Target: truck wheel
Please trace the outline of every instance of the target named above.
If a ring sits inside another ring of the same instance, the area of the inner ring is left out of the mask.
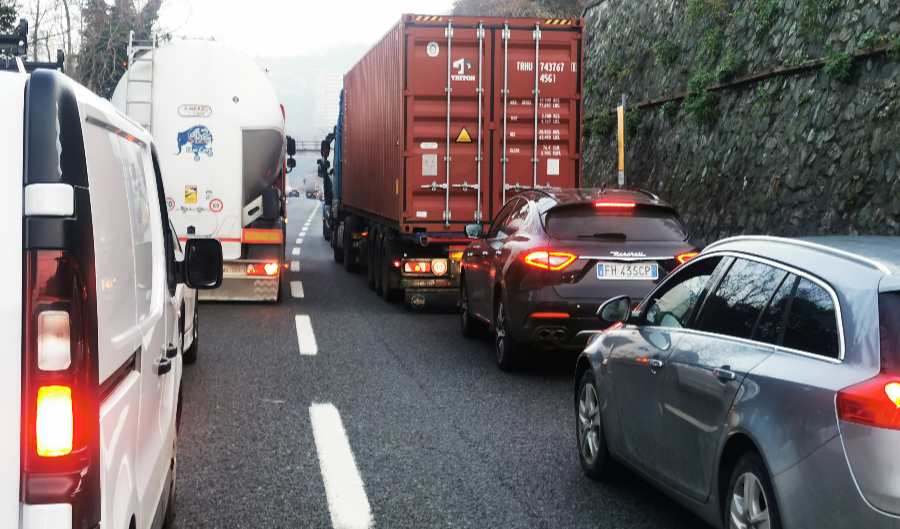
[[[337,234],[336,232],[332,234],[331,244],[333,251],[333,258],[336,263],[342,263],[344,258],[344,252],[337,243]]]
[[[384,300],[389,303],[397,302],[399,290],[391,288],[390,277],[392,269],[392,257],[387,237],[385,235],[382,253],[381,266],[381,295]]]
[[[366,240],[365,251],[368,285],[370,289],[375,290],[375,277],[376,269],[373,258],[375,247],[374,241],[377,239],[375,227],[370,225]]]
[[[330,241],[332,235],[327,222],[323,217],[322,224],[323,236],[326,241]]]
[[[382,277],[381,273],[382,267],[382,255],[384,250],[383,245],[384,241],[383,234],[379,228],[376,234],[374,244],[373,266],[374,286],[375,293],[381,293]]]
[[[345,222],[342,239],[343,243],[343,254],[342,259],[345,270],[349,273],[354,272],[356,267],[353,261],[353,256],[351,252],[351,246],[352,242],[351,233],[352,227],[349,219]]]

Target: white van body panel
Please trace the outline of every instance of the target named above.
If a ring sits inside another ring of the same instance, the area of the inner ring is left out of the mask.
[[[0,371],[0,400],[3,404],[3,411],[0,415],[0,510],[0,519],[5,527],[20,527],[20,502],[19,498],[21,426],[22,330],[22,306],[23,254],[21,242],[5,245],[4,259],[0,260],[0,277],[4,277],[4,288],[10,295],[0,296],[0,334],[6,338],[0,357],[3,367]],[[0,127],[0,196],[6,197],[0,212],[0,222],[8,232],[17,238],[22,232],[22,200],[16,197],[23,197],[23,158],[24,128],[20,126]],[[0,101],[4,102],[4,120],[16,124],[24,123],[24,104],[26,76],[12,73],[0,73]]]

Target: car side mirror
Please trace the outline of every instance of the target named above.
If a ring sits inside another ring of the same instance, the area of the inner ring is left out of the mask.
[[[601,305],[596,314],[600,320],[609,323],[626,322],[629,318],[631,311],[631,299],[627,296],[618,296],[610,299]]]
[[[483,228],[481,224],[470,224],[465,226],[465,230],[466,236],[471,239],[478,239],[482,238]]]
[[[184,282],[188,287],[203,290],[218,288],[222,284],[223,274],[223,256],[221,243],[217,239],[205,238],[194,238],[187,241],[184,249],[185,257],[183,264],[183,276]]]

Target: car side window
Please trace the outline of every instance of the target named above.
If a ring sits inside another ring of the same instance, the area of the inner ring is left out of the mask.
[[[523,227],[530,212],[530,203],[526,200],[519,200],[520,204],[515,208],[507,221],[503,226],[500,231],[503,235],[498,235],[498,237],[506,236],[507,237],[514,235]]]
[[[519,199],[511,199],[497,215],[487,235],[486,239],[505,238],[506,234],[501,234],[501,229],[506,223],[520,201]]]
[[[675,272],[673,277],[665,283],[661,289],[654,292],[651,296],[644,320],[644,325],[674,328],[682,328],[686,326],[695,307],[703,291],[722,259],[721,257],[710,257],[687,265],[682,269]]]
[[[793,293],[794,288],[798,279],[796,275],[792,274],[788,274],[782,281],[780,285],[775,292],[761,316],[757,325],[751,337],[753,340],[773,345],[777,345],[780,339],[787,307]]]
[[[796,291],[790,302],[790,306],[781,346],[826,357],[835,359],[839,358],[840,350],[840,339],[837,323],[836,308],[832,297],[824,288],[807,279],[801,279],[796,287]]]
[[[744,259],[737,259],[711,294],[707,297],[694,327],[702,331],[745,339],[749,339],[763,310],[787,273],[768,265]]]

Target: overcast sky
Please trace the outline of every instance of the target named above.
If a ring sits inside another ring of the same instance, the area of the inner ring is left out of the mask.
[[[304,55],[315,52],[322,52],[336,44],[372,44],[406,13],[427,14],[444,14],[451,9],[453,0],[165,0],[160,15],[160,26],[180,34],[195,36],[213,36],[242,50],[251,56],[271,57]]]

